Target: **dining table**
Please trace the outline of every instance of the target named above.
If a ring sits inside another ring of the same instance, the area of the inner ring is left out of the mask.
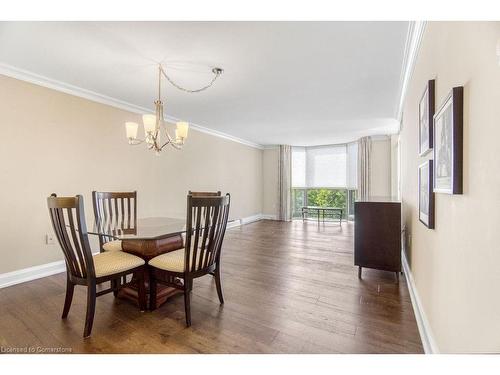
[[[113,220],[113,219],[98,221],[94,221],[91,229],[88,230],[88,234],[107,237],[111,240],[121,240],[122,251],[138,256],[147,261],[159,255],[180,249],[184,247],[184,235],[186,231],[186,220],[182,219],[165,217],[145,217],[147,218]],[[119,290],[117,297],[121,298],[125,298],[139,304],[138,291],[138,278],[135,274],[129,284]],[[171,297],[182,292],[181,290],[163,285],[158,285],[156,296],[156,305],[157,307],[164,303]],[[149,275],[146,266],[144,280],[148,300],[149,302]],[[182,285],[182,281],[178,279],[170,281]]]

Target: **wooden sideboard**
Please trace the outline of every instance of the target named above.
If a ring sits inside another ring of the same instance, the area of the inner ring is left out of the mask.
[[[355,225],[354,244],[355,264],[359,267],[357,276],[361,277],[362,267],[371,268],[388,271],[396,272],[396,278],[401,270],[401,202],[390,198],[373,198],[368,200],[360,201],[355,201]]]

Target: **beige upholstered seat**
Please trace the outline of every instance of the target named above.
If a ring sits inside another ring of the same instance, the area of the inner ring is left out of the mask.
[[[148,263],[151,266],[168,271],[181,273],[184,272],[185,254],[185,249],[180,249],[160,255],[150,260]],[[200,257],[201,252],[197,252],[196,264],[198,264]],[[191,257],[193,258],[193,253],[191,253]],[[208,251],[206,254],[208,257]],[[192,264],[192,258],[190,263]]]
[[[114,241],[110,241],[103,244],[102,247],[104,251],[121,251],[122,249],[122,241],[120,240],[112,240]]]
[[[96,277],[100,277],[108,275],[120,273],[140,266],[145,264],[144,260],[137,256],[120,251],[107,251],[93,256]]]

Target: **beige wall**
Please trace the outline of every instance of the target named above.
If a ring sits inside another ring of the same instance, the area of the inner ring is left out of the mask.
[[[263,191],[263,214],[277,218],[279,209],[279,189],[278,185],[279,177],[278,169],[279,161],[279,149],[276,145],[276,147],[264,149],[263,156],[263,184],[264,182]]]
[[[370,175],[370,195],[373,197],[387,197],[391,195],[391,144],[389,136],[378,136],[376,137],[372,137],[371,162]]]
[[[118,191],[137,190],[140,216],[163,216],[184,217],[187,190],[219,190],[232,193],[231,219],[262,213],[263,163],[261,150],[192,130],[183,151],[168,149],[158,157],[143,145],[130,147],[125,138],[124,121],[139,120],[139,115],[0,75],[0,173],[1,179],[0,210],[1,245],[0,252],[0,274],[61,259],[61,250],[56,245],[45,245],[43,236],[51,231],[46,205],[46,197],[53,192],[63,195],[84,194],[87,219],[92,217],[91,190],[105,190]]]
[[[499,151],[500,125],[500,67],[494,50],[500,35],[500,23],[446,22],[430,22],[427,26],[404,105],[404,118],[400,135],[402,151],[402,196],[404,203],[404,221],[412,237],[411,246],[407,251],[416,287],[439,350],[443,352],[500,352],[500,301],[498,290],[500,283],[500,247],[498,238],[500,223],[500,155]],[[417,166],[433,155],[418,156],[417,134],[418,103],[427,81],[436,78],[436,106],[440,105],[453,86],[464,85],[464,195],[435,194],[435,230],[430,230],[418,221],[417,202]]]

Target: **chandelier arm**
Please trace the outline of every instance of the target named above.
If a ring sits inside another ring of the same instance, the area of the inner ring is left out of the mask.
[[[170,144],[173,147],[178,150],[180,150],[182,147],[172,140],[169,140],[164,143],[164,144],[157,148],[161,151],[164,147]]]
[[[192,90],[191,89],[187,89],[179,85],[172,80],[166,73],[161,64],[160,65],[160,71],[163,75],[173,86],[182,91],[189,93],[197,93],[205,90],[211,87],[213,84],[222,73],[224,71],[220,68],[215,68],[211,71],[215,74],[214,75],[213,79],[205,86],[201,88]]]
[[[161,150],[166,146],[169,144],[176,149],[180,150],[181,148],[182,147],[175,142],[177,141],[174,141],[168,132],[165,126],[164,129],[164,130],[167,137],[167,141],[162,145],[158,148]]]
[[[165,143],[160,146],[159,147],[160,151],[161,150],[167,145],[171,143],[171,140],[167,140]]]

